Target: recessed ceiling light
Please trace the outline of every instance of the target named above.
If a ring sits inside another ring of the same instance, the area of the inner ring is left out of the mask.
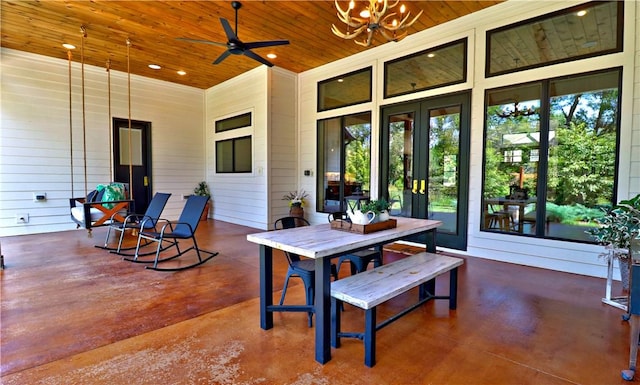
[[[161,69],[161,66],[156,64],[149,64],[148,67],[152,69],[157,70]]]
[[[186,75],[186,72],[182,70],[178,70],[177,73],[178,74],[182,76]]]
[[[272,53],[268,53],[270,54],[267,54],[267,57],[271,59],[273,59],[277,58],[277,55]]]
[[[585,15],[586,15],[587,11],[586,10],[582,10],[580,11],[579,11],[575,14],[580,17],[581,17]]]
[[[65,43],[61,45],[63,46],[63,47],[70,50],[77,48],[74,45],[66,43]]]
[[[434,53],[431,53],[427,54],[427,57],[432,58],[436,56]]]
[[[342,82],[344,82],[344,79],[340,78],[341,79],[336,80],[341,83]]]

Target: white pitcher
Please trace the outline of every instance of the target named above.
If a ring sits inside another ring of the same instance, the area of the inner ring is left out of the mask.
[[[358,209],[352,210],[347,210],[347,214],[352,223],[361,225],[365,225],[371,223],[375,218],[375,213],[372,211],[368,211],[364,213]]]

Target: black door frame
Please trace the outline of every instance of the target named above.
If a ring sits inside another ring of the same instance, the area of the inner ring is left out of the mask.
[[[152,184],[152,171],[151,122],[134,120],[131,120],[131,129],[138,129],[142,130],[142,156],[143,166],[133,166],[134,170],[132,180],[133,186],[129,186],[129,190],[133,192],[134,208],[135,213],[145,213],[152,196],[153,189]],[[119,141],[119,127],[129,127],[129,120],[121,118],[113,117],[112,120],[113,133],[112,131],[113,143],[113,158],[114,180],[125,183],[129,183],[129,167],[119,166],[119,152],[120,148]]]
[[[428,163],[429,159],[428,147],[429,133],[429,111],[439,108],[460,105],[460,125],[458,175],[458,185],[457,230],[455,234],[439,232],[436,238],[436,245],[444,247],[461,250],[467,250],[469,198],[469,175],[471,124],[471,91],[465,91],[445,95],[410,101],[393,105],[382,106],[380,113],[381,119],[380,142],[380,168],[379,190],[383,195],[387,194],[389,154],[388,150],[389,116],[405,113],[414,112],[413,169],[412,180],[427,180],[425,191],[429,191]],[[418,218],[429,218],[428,195],[412,194],[412,216]],[[412,239],[425,244],[429,239]]]

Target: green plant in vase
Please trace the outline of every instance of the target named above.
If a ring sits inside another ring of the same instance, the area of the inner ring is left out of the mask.
[[[609,211],[605,211],[605,216],[595,219],[599,226],[586,231],[587,234],[591,235],[598,244],[605,246],[606,251],[600,255],[609,258],[618,259],[620,266],[620,271],[624,289],[628,291],[629,285],[629,268],[630,258],[629,251],[631,240],[637,238],[640,234],[640,194],[631,199],[621,201]]]

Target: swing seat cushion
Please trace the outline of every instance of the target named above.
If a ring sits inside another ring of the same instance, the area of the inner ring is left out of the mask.
[[[127,186],[123,183],[109,183],[111,184],[98,185],[96,189],[88,194],[86,198],[74,198],[70,199],[70,203],[71,219],[81,227],[88,229],[92,227],[107,225],[111,223],[111,216],[115,214],[118,215],[117,221],[126,216],[130,208],[131,200],[127,200]]]

